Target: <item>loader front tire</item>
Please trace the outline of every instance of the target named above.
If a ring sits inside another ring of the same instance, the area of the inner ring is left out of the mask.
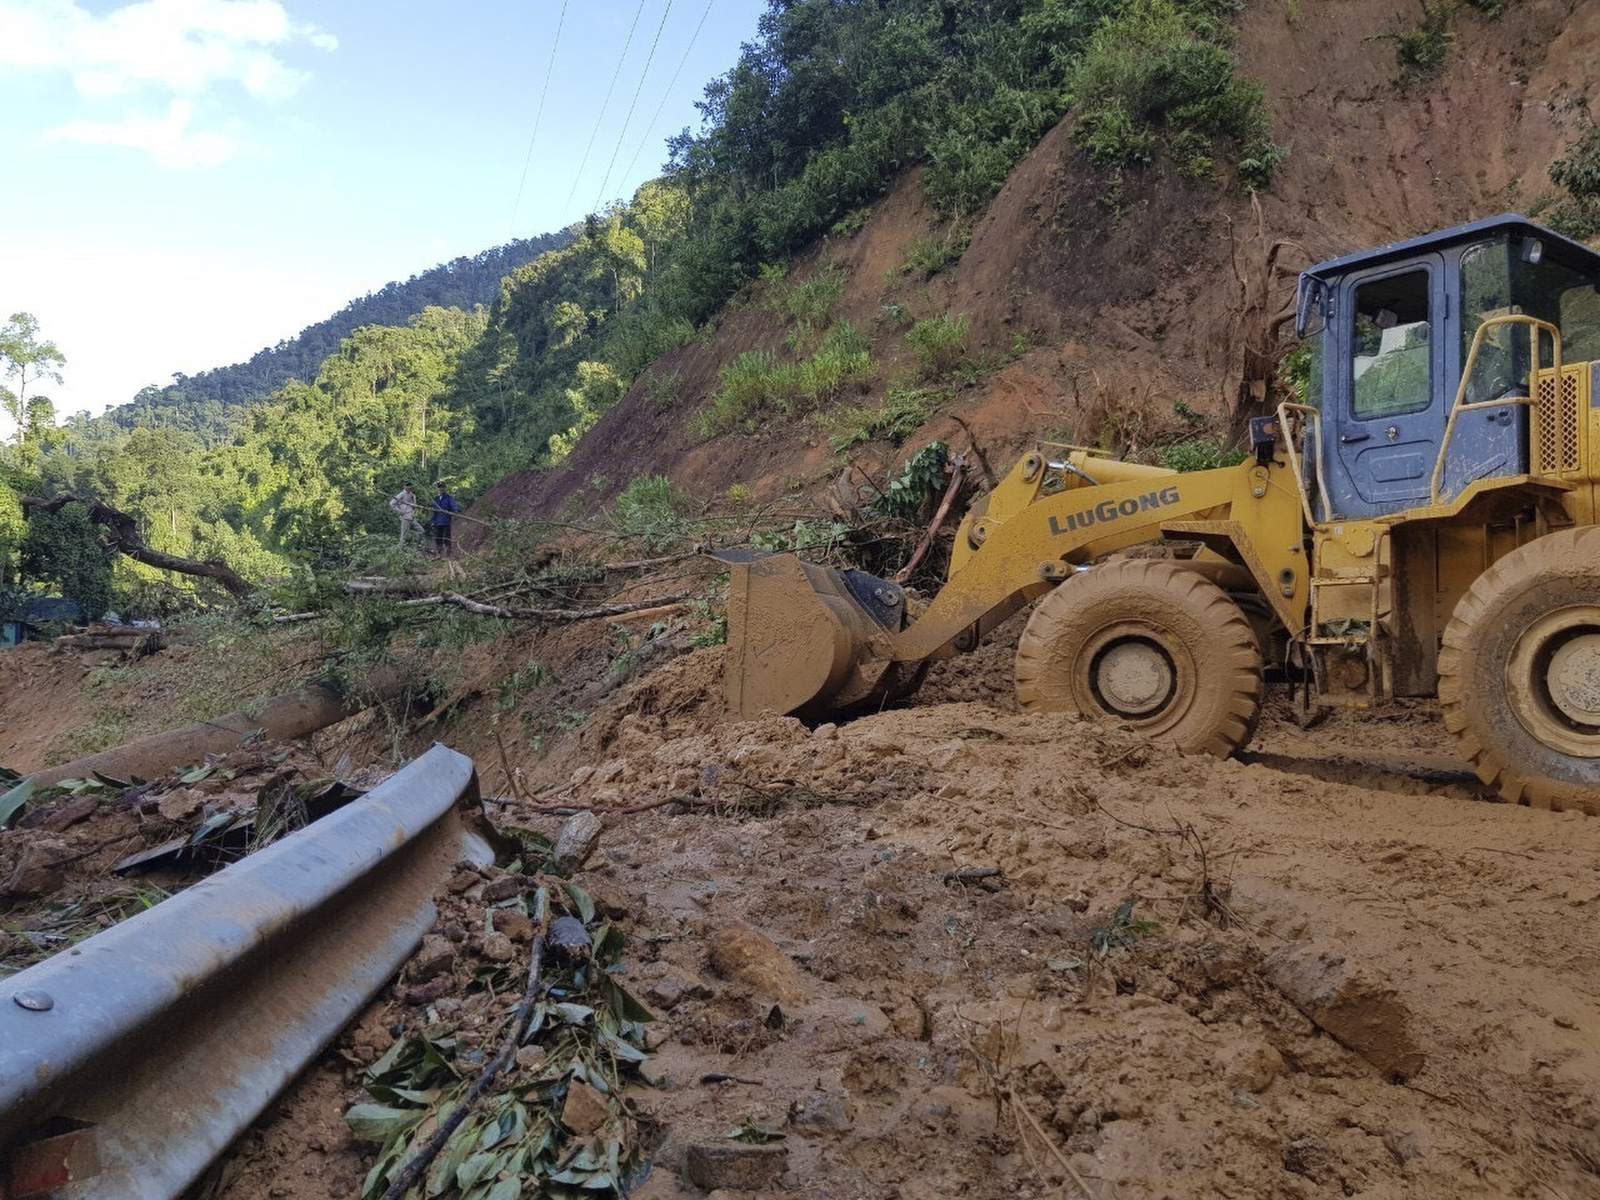
[[[1507,801],[1547,809],[1573,809],[1600,816],[1600,526],[1552,532],[1505,555],[1480,576],[1460,600],[1445,631],[1439,659],[1439,695],[1445,723],[1481,780]]]
[[[1015,666],[1016,695],[1024,710],[1065,712],[1121,720],[1150,737],[1189,751],[1227,757],[1249,742],[1260,713],[1264,688],[1261,656],[1252,627],[1240,608],[1219,588],[1194,571],[1167,560],[1115,560],[1072,577],[1040,601],[1021,636]]]

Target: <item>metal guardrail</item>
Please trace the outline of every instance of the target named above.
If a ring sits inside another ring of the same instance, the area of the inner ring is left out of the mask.
[[[189,1186],[372,997],[410,955],[437,915],[431,898],[458,860],[488,861],[489,847],[463,827],[456,804],[477,794],[473,760],[437,745],[364,797],[142,913],[0,983],[0,1196],[8,1200],[171,1200]]]

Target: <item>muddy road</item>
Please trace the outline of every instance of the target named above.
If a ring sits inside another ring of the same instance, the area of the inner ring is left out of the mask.
[[[1600,1196],[1600,821],[1486,801],[1425,705],[1335,718],[1304,732],[1276,708],[1242,761],[1175,756],[1115,727],[1018,712],[996,683],[1001,651],[943,665],[913,707],[813,730],[787,718],[731,725],[715,721],[718,649],[680,656],[624,687],[549,755],[522,764],[530,798],[493,801],[497,820],[553,833],[560,821],[529,806],[671,803],[611,821],[583,881],[630,932],[628,980],[656,1011],[651,1064],[631,1093],[653,1166],[633,1196],[703,1196],[686,1165],[693,1145],[718,1142],[747,1120],[783,1134],[786,1171],[762,1195],[944,1197]],[[239,1147],[217,1196],[356,1196],[371,1152],[352,1143],[338,1116],[391,1029],[439,1018],[387,997]]]

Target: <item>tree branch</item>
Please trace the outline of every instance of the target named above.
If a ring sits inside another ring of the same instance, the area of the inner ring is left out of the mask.
[[[136,518],[93,498],[64,494],[48,500],[27,496],[20,497],[24,514],[35,511],[53,513],[72,503],[84,504],[91,520],[105,531],[108,547],[147,565],[192,576],[212,579],[237,598],[245,598],[255,589],[250,584],[219,559],[196,560],[161,552],[146,545],[139,531]]]

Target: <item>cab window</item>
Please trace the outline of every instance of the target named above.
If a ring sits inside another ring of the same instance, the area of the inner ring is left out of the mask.
[[[1430,280],[1428,271],[1420,269],[1358,285],[1354,294],[1354,324],[1351,365],[1354,387],[1353,416],[1360,421],[1426,410],[1432,397],[1431,360]]]

